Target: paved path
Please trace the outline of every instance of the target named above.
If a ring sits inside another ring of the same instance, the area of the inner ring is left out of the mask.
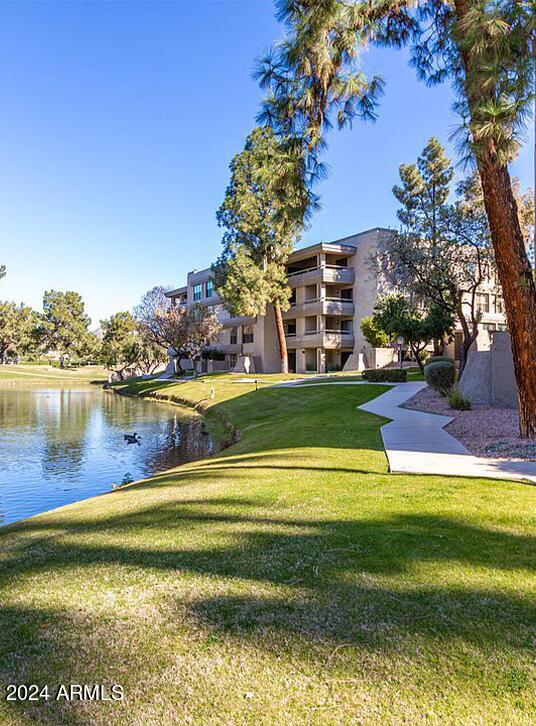
[[[384,425],[381,431],[390,471],[395,472],[478,477],[502,479],[527,480],[536,483],[536,462],[508,461],[473,456],[466,447],[444,430],[445,426],[453,420],[451,417],[406,409],[399,406],[427,385],[421,382],[411,382],[397,385],[385,393],[359,407],[363,410],[391,419],[391,422]]]
[[[452,417],[401,408],[399,407],[427,385],[423,382],[409,382],[404,384],[382,383],[373,384],[391,386],[390,390],[359,407],[363,410],[392,420],[380,428],[390,472],[476,477],[536,482],[536,462],[514,461],[476,457],[454,437],[444,430],[445,426],[452,421]],[[319,383],[305,379],[296,379],[277,384],[276,387],[300,387],[338,385],[371,385],[365,381],[334,381]]]

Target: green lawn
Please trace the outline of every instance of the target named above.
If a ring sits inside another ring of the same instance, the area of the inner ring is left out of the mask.
[[[323,386],[280,389],[233,383],[229,375],[180,384],[132,383],[129,391],[193,400],[209,408],[209,420],[231,419],[241,433],[239,442],[213,459],[189,464],[129,487],[0,530],[0,679],[4,684],[119,683],[126,695],[123,703],[0,703],[1,724],[240,724],[533,724],[536,719],[536,489],[520,483],[388,474],[379,431],[381,419],[357,410],[355,406],[386,390],[378,386]]]
[[[11,365],[0,366],[0,382],[5,381],[28,383],[64,382],[84,383],[99,380],[106,381],[109,373],[101,366],[85,366],[74,369],[62,369],[50,366],[25,364]]]

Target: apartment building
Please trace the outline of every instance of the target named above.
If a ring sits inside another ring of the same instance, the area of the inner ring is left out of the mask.
[[[393,233],[387,229],[375,228],[332,242],[320,243],[296,250],[290,255],[288,263],[288,281],[292,292],[290,309],[283,313],[290,371],[299,373],[327,371],[337,369],[355,370],[364,365],[374,365],[375,358],[361,331],[360,323],[362,318],[371,314],[378,295],[384,292],[376,275],[371,272],[369,263],[383,235]],[[213,346],[225,354],[225,366],[232,370],[243,370],[244,359],[248,356],[253,372],[277,372],[281,369],[273,309],[268,309],[266,315],[248,318],[231,316],[214,290],[210,268],[189,272],[186,285],[168,293],[174,305],[200,302],[214,309],[223,327],[219,340]],[[480,302],[483,313],[481,326],[484,334],[479,335],[478,348],[489,347],[490,335],[484,331],[504,327],[504,316],[498,312],[501,302],[491,289],[483,289]],[[449,352],[457,352],[459,345],[459,332]],[[383,361],[389,362],[389,350]]]

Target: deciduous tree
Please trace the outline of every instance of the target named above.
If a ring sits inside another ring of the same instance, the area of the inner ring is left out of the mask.
[[[103,333],[102,343],[100,355],[103,365],[110,370],[114,370],[122,381],[125,370],[136,366],[140,356],[139,331],[139,325],[133,317],[130,312],[118,312],[106,320],[101,320],[101,326]]]
[[[403,337],[420,369],[424,371],[424,350],[435,340],[448,338],[452,332],[454,324],[453,316],[446,314],[444,310],[436,306],[432,306],[427,310],[414,306],[400,291],[383,295],[379,297],[374,309],[372,318],[375,327],[383,331],[390,341],[394,341],[399,336]]]
[[[18,305],[15,302],[0,302],[0,363],[5,363],[8,357],[18,357],[28,352],[34,344],[35,340],[35,331],[37,323],[36,315],[31,308],[22,304]]]

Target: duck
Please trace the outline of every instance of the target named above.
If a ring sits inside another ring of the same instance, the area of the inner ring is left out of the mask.
[[[124,434],[124,439],[128,444],[132,444],[137,443],[135,444],[141,445],[141,438],[137,433],[137,432],[132,433],[134,434]]]

